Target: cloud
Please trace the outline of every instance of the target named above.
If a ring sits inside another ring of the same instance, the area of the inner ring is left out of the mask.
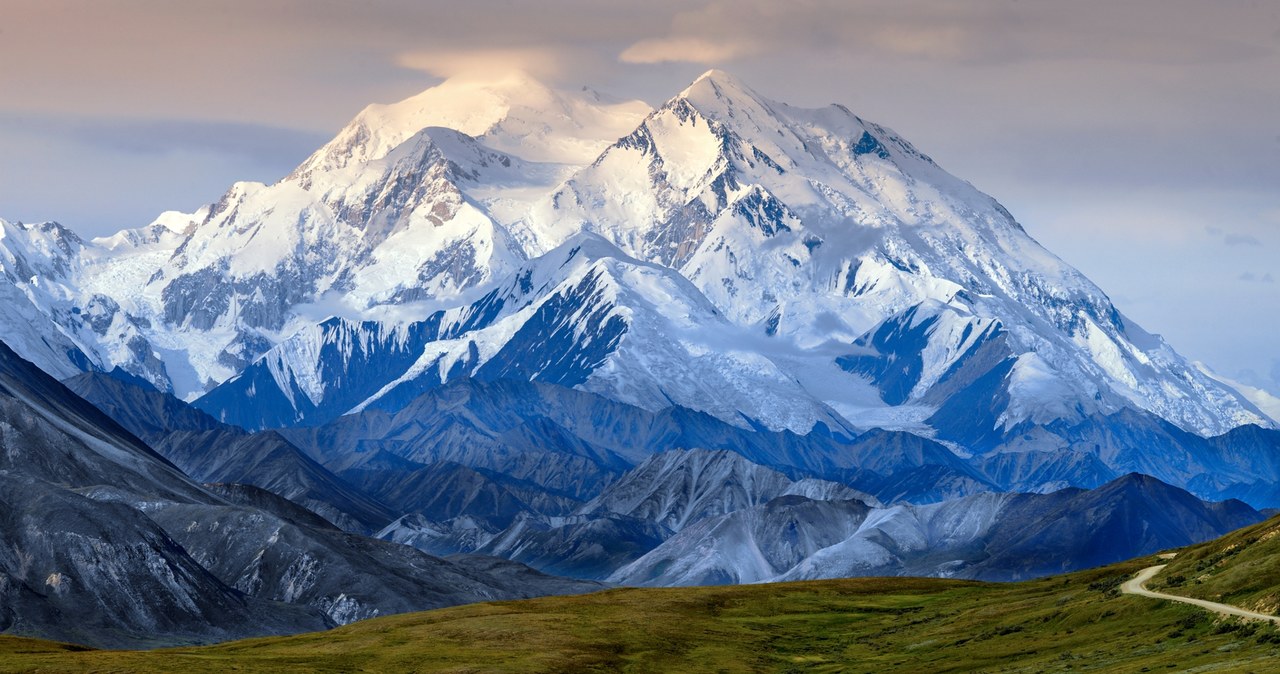
[[[748,45],[740,43],[716,42],[696,37],[673,37],[642,40],[631,45],[619,54],[619,60],[624,63],[639,64],[651,64],[671,62],[686,62],[713,65],[727,62],[756,51]]]
[[[1251,235],[1233,234],[1226,234],[1223,238],[1224,243],[1229,246],[1251,246],[1258,247],[1262,246],[1262,241]]]
[[[1253,235],[1225,231],[1223,228],[1215,226],[1206,226],[1204,229],[1207,234],[1214,238],[1219,239],[1227,246],[1240,246],[1263,247],[1263,242]]]
[[[125,155],[150,156],[195,153],[231,157],[257,165],[277,166],[284,162],[296,162],[304,158],[327,140],[326,134],[261,124],[181,119],[96,118],[54,115],[38,115],[0,112],[0,120],[8,132],[46,137],[59,142],[76,144],[99,151],[113,152]]]
[[[562,74],[568,58],[567,49],[548,47],[500,48],[496,49],[464,48],[453,49],[414,50],[399,54],[396,58],[397,65],[443,78],[458,77],[484,77],[499,76],[515,71],[523,71],[539,77],[554,78]]]
[[[1158,14],[1112,3],[1089,3],[1089,11],[1081,11],[1079,3],[1026,8],[1001,0],[976,0],[964,3],[936,0],[905,3],[895,0],[797,0],[786,4],[767,0],[716,0],[674,14],[666,32],[636,40],[619,53],[623,63],[690,62],[704,64],[720,64],[756,54],[820,54],[977,64],[1004,64],[1051,60],[1117,61],[1172,65],[1237,62],[1269,57],[1271,47],[1199,30],[1201,22],[1188,17],[1204,17],[1205,9],[1192,2],[1178,2],[1180,11]]]
[[[756,55],[840,54],[847,55],[876,53],[912,58],[967,59],[994,52],[1007,52],[1010,48],[1005,32],[976,30],[978,22],[965,21],[963,14],[940,4],[936,12],[917,12],[877,0],[855,4],[836,0],[805,0],[784,4],[759,0],[718,0],[673,14],[667,31],[634,41],[619,53],[620,62],[635,64],[684,62],[718,66]]]
[[[1273,275],[1271,273],[1255,274],[1255,273],[1245,271],[1238,278],[1239,280],[1247,282],[1254,282],[1271,284],[1275,282]]]

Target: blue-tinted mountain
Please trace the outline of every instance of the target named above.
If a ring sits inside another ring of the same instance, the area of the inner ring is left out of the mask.
[[[465,516],[481,522],[490,528],[499,530],[508,526],[520,514],[537,513],[554,516],[568,514],[582,503],[574,498],[553,492],[543,487],[484,469],[476,469],[449,462],[428,465],[414,470],[350,470],[342,473],[351,483],[393,507],[398,512],[420,515],[432,521],[445,521]]]
[[[67,385],[142,438],[191,477],[201,482],[251,484],[294,501],[347,530],[370,534],[384,526],[398,515],[385,505],[338,478],[277,433],[252,434],[218,421],[170,395],[118,374],[87,373],[68,380]]]
[[[618,570],[609,580],[625,584],[690,585],[884,575],[927,575],[998,580],[1017,580],[1091,567],[1210,539],[1263,519],[1261,514],[1239,501],[1208,503],[1148,476],[1129,474],[1093,490],[1068,489],[1048,494],[981,494],[929,505],[874,508],[857,501],[820,501],[792,495],[701,521],[685,528],[640,559]]]
[[[346,533],[283,499],[252,488],[219,486],[206,490],[106,414],[0,344],[0,504],[0,606],[0,623],[7,632],[99,645],[132,646],[187,643],[322,629],[362,617],[481,600],[593,589],[532,573],[491,577],[465,560],[448,562],[403,546]],[[126,385],[146,399],[155,392]]]

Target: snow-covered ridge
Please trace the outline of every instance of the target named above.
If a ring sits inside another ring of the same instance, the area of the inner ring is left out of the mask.
[[[508,281],[471,305],[442,310],[408,326],[409,342],[387,343],[385,323],[328,321],[322,330],[303,330],[278,345],[241,373],[196,403],[216,415],[232,402],[247,415],[222,418],[252,428],[303,420],[313,424],[337,414],[374,407],[393,409],[420,393],[460,377],[487,379],[514,377],[577,387],[652,411],[676,404],[707,412],[742,427],[754,422],[780,427],[812,428],[817,422],[836,428],[845,425],[827,405],[811,396],[777,361],[752,349],[733,347],[734,340],[749,343],[746,331],[725,320],[691,283],[669,268],[633,259],[596,235],[584,232],[542,257],[525,263]],[[378,385],[354,398],[344,398],[357,375],[361,386]],[[379,345],[373,352],[350,356],[352,341]],[[321,400],[345,400],[336,408],[310,409]],[[344,365],[377,362],[376,369],[361,364],[358,373]],[[277,413],[281,398],[288,399],[289,407]],[[295,390],[305,394],[307,402],[297,400]]]

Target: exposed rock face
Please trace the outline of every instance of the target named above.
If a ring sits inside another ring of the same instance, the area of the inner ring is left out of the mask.
[[[254,485],[294,501],[343,529],[360,533],[370,533],[379,529],[397,516],[388,507],[347,484],[276,433],[251,434],[239,428],[220,423],[202,412],[117,370],[111,374],[87,373],[68,380],[66,385],[126,426],[196,481]]]
[[[927,575],[996,580],[1018,580],[1096,566],[1206,540],[1263,519],[1258,512],[1237,501],[1208,504],[1150,477],[1130,474],[1091,491],[1070,489],[1047,495],[982,494],[930,505],[871,508],[857,501],[818,501],[796,496],[781,497],[764,504],[699,521],[608,578],[614,583],[649,585],[692,585],[884,575]]]
[[[253,487],[220,485],[206,490],[109,417],[0,343],[0,599],[0,630],[103,646],[145,646],[200,642],[321,629],[367,617],[473,601],[595,589],[595,585],[569,582],[511,566],[467,559],[452,563],[400,545],[342,532],[321,517],[288,500]],[[115,410],[144,430],[170,420],[207,427],[211,420],[131,384],[119,389],[100,382],[102,389],[121,391]],[[300,454],[299,459],[331,480],[310,482],[328,504],[349,495],[373,503]],[[284,442],[278,436],[238,433],[248,441]],[[256,466],[265,473],[280,464],[261,463]],[[501,569],[491,577],[485,569]]]

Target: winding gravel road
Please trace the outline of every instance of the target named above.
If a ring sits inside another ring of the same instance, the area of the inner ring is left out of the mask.
[[[1280,617],[1256,612],[1225,604],[1199,599],[1174,595],[1151,591],[1145,588],[1145,583],[1168,565],[1162,564],[1143,569],[1131,579],[1122,584],[1120,589],[1122,593],[1172,601],[1193,605],[1223,615],[1280,623]],[[1173,555],[1161,555],[1162,558],[1168,558]]]

